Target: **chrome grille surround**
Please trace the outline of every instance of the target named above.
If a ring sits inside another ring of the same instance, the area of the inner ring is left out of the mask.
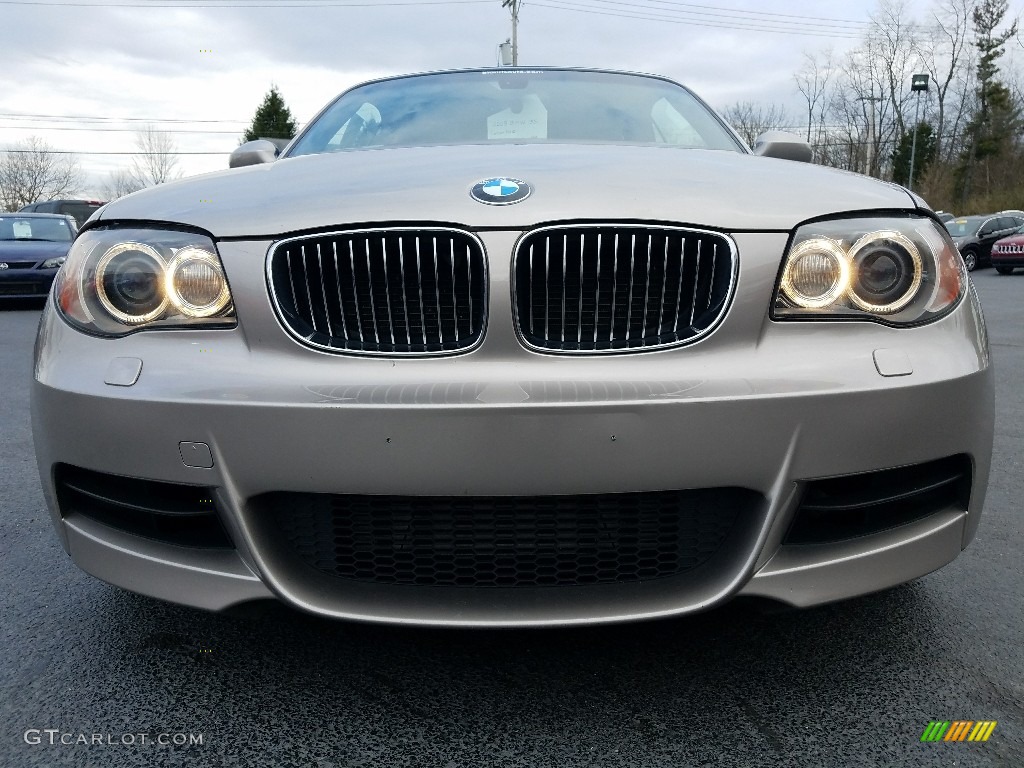
[[[546,226],[526,232],[517,243],[513,256],[513,309],[517,332],[522,343],[534,351],[558,354],[595,354],[641,352],[695,343],[715,329],[724,317],[734,295],[738,272],[738,256],[734,241],[726,234],[689,227],[654,224],[610,222]]]
[[[280,241],[271,246],[266,263],[268,290],[281,324],[300,344],[335,353],[390,356],[432,356],[458,354],[472,350],[482,342],[487,321],[488,281],[487,259],[481,241],[472,233],[456,228],[429,226],[366,228],[305,235]]]

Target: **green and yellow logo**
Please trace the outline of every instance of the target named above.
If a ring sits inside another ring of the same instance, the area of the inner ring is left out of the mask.
[[[997,725],[997,721],[930,721],[920,737],[920,742],[961,742],[965,741],[978,742],[987,741]]]

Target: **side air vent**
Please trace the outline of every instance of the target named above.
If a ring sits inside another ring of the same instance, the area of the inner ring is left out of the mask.
[[[853,538],[895,527],[947,509],[966,510],[971,490],[972,466],[968,456],[958,455],[928,463],[808,482],[793,523],[784,542],[788,544],[824,543]]]
[[[61,516],[78,514],[127,533],[181,546],[219,548],[233,548],[232,544],[218,518],[211,488],[130,478],[87,470],[68,465],[58,465],[54,476]]]

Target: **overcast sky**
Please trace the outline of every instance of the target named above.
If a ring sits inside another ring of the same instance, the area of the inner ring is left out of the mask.
[[[221,169],[272,82],[277,85],[298,122],[304,123],[341,90],[362,80],[387,74],[494,64],[496,45],[511,34],[509,13],[498,0],[49,0],[0,0],[0,70],[6,74],[0,92],[0,148],[31,136],[42,136],[54,149],[78,151],[94,193],[111,170],[130,164],[130,154],[134,148],[134,130],[146,121],[173,134],[184,174]],[[719,110],[741,100],[799,105],[792,78],[805,52],[831,46],[839,52],[858,44],[876,0],[793,0],[769,3],[755,0],[710,0],[702,4],[662,0],[524,0],[519,23],[520,63],[604,67],[664,74],[686,83]],[[915,12],[923,16],[931,6],[929,0],[908,0]]]

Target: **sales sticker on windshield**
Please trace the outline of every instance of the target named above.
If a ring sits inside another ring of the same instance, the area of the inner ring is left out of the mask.
[[[487,120],[488,140],[515,139],[547,138],[547,110],[535,94],[523,96],[519,110],[514,110],[510,108],[489,116]]]

